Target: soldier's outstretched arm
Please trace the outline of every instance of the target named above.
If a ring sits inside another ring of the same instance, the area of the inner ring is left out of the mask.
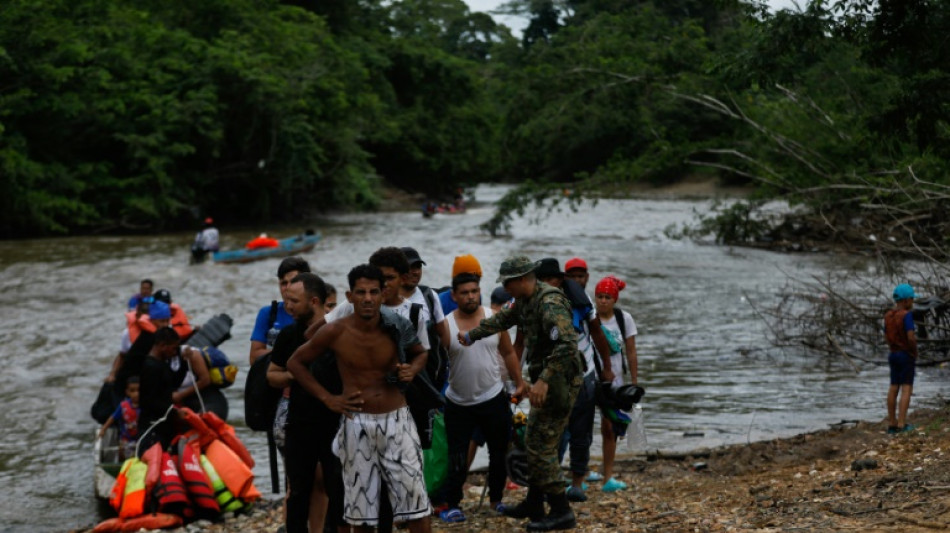
[[[507,330],[517,324],[517,314],[513,305],[511,308],[505,308],[494,314],[488,318],[482,319],[479,325],[467,333],[468,337],[472,342],[499,332]]]

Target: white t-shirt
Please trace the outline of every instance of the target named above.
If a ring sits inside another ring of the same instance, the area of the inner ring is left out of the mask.
[[[587,320],[581,321],[582,332],[578,332],[578,348],[584,355],[587,367],[585,377],[595,370],[594,361],[595,348],[594,348],[589,329],[588,321],[596,318],[596,309],[591,301],[591,311],[587,316]],[[590,296],[586,295],[590,302]]]
[[[430,349],[426,324],[429,319],[429,312],[425,305],[420,310],[416,333],[425,351]],[[327,324],[353,314],[354,310],[353,304],[347,301],[339,304],[329,313],[325,315],[325,320]],[[407,299],[403,298],[401,302],[395,306],[389,306],[384,304],[384,306],[410,321],[411,302]]]
[[[438,295],[434,293],[432,313],[432,318],[434,319],[434,323],[439,324],[446,318]],[[428,311],[428,304],[424,295],[418,285],[409,299],[411,303],[417,303],[423,305]]]
[[[626,337],[621,340],[621,332],[615,316],[612,316],[607,319],[601,318],[601,323],[607,337],[608,343],[611,347],[611,365],[615,378],[612,383],[617,386],[624,385],[624,380],[621,370],[624,364],[623,359],[626,355],[625,342],[626,338],[635,337],[637,334],[637,328],[634,320],[631,314],[624,310],[621,310],[624,322]],[[619,350],[615,351],[614,347],[619,347]]]
[[[462,346],[458,340],[459,329],[455,319],[456,313],[452,312],[447,317],[450,336],[448,385],[445,396],[455,404],[466,406],[478,404],[494,398],[504,389],[504,383],[500,372],[501,360],[499,349],[499,333],[480,339],[470,346]],[[492,315],[491,308],[483,307],[486,319]]]
[[[125,328],[122,334],[120,342],[120,346],[119,351],[124,354],[128,352],[131,347],[132,343],[130,337],[130,333],[128,328]]]

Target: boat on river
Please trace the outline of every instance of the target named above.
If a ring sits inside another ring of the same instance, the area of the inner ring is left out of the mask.
[[[122,466],[119,453],[119,446],[118,433],[115,427],[111,427],[100,437],[96,429],[96,439],[94,445],[94,475],[95,493],[98,498],[108,500],[113,486]]]
[[[246,248],[214,252],[213,259],[215,263],[245,263],[275,257],[285,257],[312,250],[321,239],[321,235],[308,229],[305,233],[278,240],[276,246],[250,249]]]

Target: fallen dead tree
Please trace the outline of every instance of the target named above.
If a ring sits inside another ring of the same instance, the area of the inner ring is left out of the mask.
[[[893,305],[889,290],[899,282],[894,276],[879,277],[851,271],[803,280],[789,277],[785,288],[781,291],[778,303],[770,307],[761,306],[747,298],[755,311],[767,324],[769,340],[774,346],[802,348],[832,357],[840,357],[859,373],[860,367],[857,363],[887,364],[887,349],[883,333],[883,314]],[[917,329],[920,356],[918,366],[931,366],[950,361],[950,289],[943,278],[928,278],[913,283],[919,295],[930,295],[916,299],[913,313]]]

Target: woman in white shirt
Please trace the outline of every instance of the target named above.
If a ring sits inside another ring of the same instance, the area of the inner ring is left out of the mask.
[[[612,383],[613,388],[624,384],[623,372],[619,370],[626,366],[629,370],[632,383],[637,384],[637,355],[635,338],[637,334],[636,325],[630,313],[615,308],[620,291],[627,285],[621,280],[611,275],[597,283],[595,290],[595,300],[596,310],[606,337],[611,348],[611,368],[615,370],[615,377]],[[617,435],[614,430],[612,421],[602,411],[601,432],[603,440],[603,474],[606,480],[602,488],[606,493],[625,489],[627,485],[613,477],[613,469],[616,452]],[[618,319],[623,320],[623,324],[618,323]]]

